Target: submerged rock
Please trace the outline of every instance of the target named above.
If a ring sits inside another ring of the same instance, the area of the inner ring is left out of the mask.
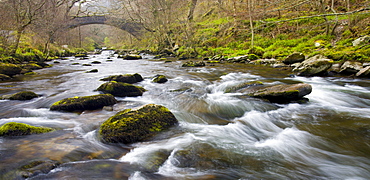
[[[60,163],[56,161],[48,160],[46,161],[33,161],[19,168],[20,174],[21,174],[23,178],[29,178],[37,175],[42,173],[45,174],[56,168]]]
[[[144,88],[137,86],[131,84],[113,81],[109,82],[108,82],[101,85],[97,90],[106,93],[111,94],[115,96],[122,97],[131,97],[140,96],[146,91]]]
[[[0,63],[0,74],[3,74],[11,77],[13,76],[21,73],[22,69],[20,66],[14,64]]]
[[[328,59],[325,57],[321,55],[316,55],[304,61],[294,68],[293,71],[298,73],[298,75],[303,76],[311,76],[323,74],[327,73],[327,71],[332,65],[332,60]]]
[[[143,81],[143,79],[141,75],[137,73],[133,74],[129,74],[119,75],[113,75],[106,78],[101,79],[101,81],[113,81],[127,83],[131,84]]]
[[[312,91],[312,86],[308,84],[302,83],[298,83],[300,84],[284,85],[277,85],[266,87],[261,87],[246,89],[245,94],[252,97],[260,98],[269,100],[270,102],[285,103],[299,100],[303,98],[306,95],[310,94]]]
[[[33,126],[26,124],[22,123],[10,122],[5,124],[0,127],[0,136],[19,136],[35,134],[47,133],[48,132],[54,131],[54,129],[45,127],[39,127]]]
[[[23,92],[19,92],[12,95],[7,98],[7,99],[14,100],[31,100],[31,99],[39,97],[37,94],[31,91],[21,91]]]
[[[139,109],[135,110],[128,109],[120,112],[110,118],[103,123],[100,128],[99,133],[104,141],[112,143],[132,143],[142,141],[155,135],[169,128],[174,125],[178,122],[174,115],[166,107],[159,105],[150,104],[144,106]]]
[[[112,95],[108,94],[100,94],[102,95],[97,95],[81,97],[76,97],[64,99],[53,104],[50,108],[50,110],[65,111],[75,111],[92,110],[102,108],[105,106],[108,106],[113,105],[117,103],[117,100]]]
[[[155,83],[164,83],[168,81],[169,80],[165,77],[167,76],[161,75],[156,75],[153,79],[152,81]]]

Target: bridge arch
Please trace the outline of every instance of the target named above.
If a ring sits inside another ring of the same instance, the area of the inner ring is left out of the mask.
[[[118,18],[106,16],[86,16],[82,17],[77,17],[70,21],[70,22],[67,26],[67,28],[74,28],[79,26],[95,24],[103,24],[113,26],[128,32],[128,33],[132,34],[135,38],[140,39],[140,37],[144,32],[146,30],[143,25],[143,24],[136,22]]]

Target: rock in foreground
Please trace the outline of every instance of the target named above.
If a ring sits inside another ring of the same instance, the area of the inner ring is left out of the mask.
[[[105,106],[108,106],[113,105],[117,103],[117,100],[112,95],[108,94],[102,94],[100,95],[89,96],[81,97],[77,97],[64,99],[53,104],[50,108],[50,110],[65,111],[75,111],[92,110],[102,108]]]
[[[19,136],[35,134],[47,133],[48,132],[54,131],[54,129],[45,127],[37,127],[22,123],[10,122],[5,124],[0,127],[0,136]]]
[[[145,90],[144,88],[137,86],[131,84],[113,81],[109,82],[108,82],[101,85],[97,90],[106,93],[111,94],[118,97],[132,97],[141,96]]]
[[[255,89],[251,90],[247,90],[246,94],[249,96],[259,98],[266,99],[270,101],[270,102],[285,103],[302,99],[304,96],[310,94],[312,91],[312,86],[308,84],[302,83],[298,83],[300,84],[286,85],[278,85],[267,87],[262,87]]]
[[[129,109],[122,111],[113,116],[103,123],[100,128],[99,133],[104,141],[111,143],[132,143],[142,141],[148,138],[152,137],[160,132],[165,130],[176,124],[177,120],[173,114],[165,107],[160,105],[149,104],[144,106],[137,110],[133,110]]]

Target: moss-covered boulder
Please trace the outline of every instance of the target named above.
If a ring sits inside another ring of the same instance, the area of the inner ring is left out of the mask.
[[[128,109],[120,112],[110,118],[103,123],[100,128],[99,133],[105,142],[114,143],[132,143],[142,141],[155,135],[169,128],[174,125],[178,122],[174,115],[166,107],[159,105],[150,104],[144,106],[139,109],[135,110]]]
[[[298,52],[294,53],[290,55],[285,59],[283,61],[284,64],[290,64],[299,63],[305,60],[305,55],[302,53],[296,53]]]
[[[0,81],[3,81],[11,79],[11,77],[7,75],[3,74],[0,74]]]
[[[292,70],[295,72],[297,72],[298,75],[303,76],[312,76],[326,74],[328,69],[332,66],[333,61],[321,55],[316,55],[306,60],[301,63],[296,67]]]
[[[131,84],[143,81],[143,79],[141,75],[137,73],[133,74],[129,74],[119,75],[113,75],[106,78],[101,79],[101,81],[113,81],[127,83]]]
[[[115,96],[122,97],[132,97],[141,96],[145,90],[145,89],[139,86],[136,86],[131,84],[113,81],[102,84],[100,87],[99,86],[97,90],[105,93],[111,94]]]
[[[182,67],[202,67],[206,65],[204,61],[199,61],[195,62],[193,61],[189,61],[187,62],[183,64],[182,63]]]
[[[12,64],[0,63],[0,74],[3,74],[11,77],[17,74],[20,74],[22,70],[22,68],[18,65]]]
[[[142,59],[142,56],[141,56],[137,54],[125,54],[127,55],[119,56],[122,58],[126,60],[135,60]]]
[[[161,75],[156,75],[152,80],[152,82],[157,83],[164,83],[168,81],[169,80],[165,77],[167,76]]]
[[[39,97],[37,94],[31,91],[21,91],[23,92],[19,92],[9,96],[7,99],[14,100],[31,100],[31,99]]]
[[[293,101],[297,101],[301,99],[312,92],[312,86],[308,84],[304,83],[297,83],[299,84],[294,84],[288,85],[284,84],[265,87],[258,87],[246,89],[245,94],[252,97],[260,98],[269,100],[270,102],[285,103],[291,102]]]
[[[22,123],[10,122],[5,124],[0,127],[0,136],[19,136],[35,134],[47,133],[48,132],[54,131],[54,129],[45,127],[39,127],[33,126],[26,124]]]
[[[108,106],[113,105],[117,103],[117,100],[112,95],[108,94],[102,94],[98,95],[88,96],[83,97],[79,97],[67,98],[57,102],[53,104],[50,108],[50,110],[63,111],[67,111],[71,112],[74,111],[93,110],[103,108],[104,106]]]
[[[30,63],[26,64],[20,66],[24,69],[31,70],[36,70],[44,68],[43,67],[37,64],[33,63]]]

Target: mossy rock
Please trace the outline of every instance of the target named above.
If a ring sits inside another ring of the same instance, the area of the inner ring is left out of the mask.
[[[145,90],[144,88],[137,86],[131,84],[113,81],[109,82],[108,82],[101,85],[97,90],[106,93],[111,94],[115,96],[122,97],[132,97],[141,96]]]
[[[86,73],[97,73],[98,71],[98,69],[93,69],[89,71],[86,71]]]
[[[113,81],[127,83],[131,84],[143,81],[143,79],[141,75],[137,73],[133,74],[129,74],[119,75],[113,75],[106,78],[101,79],[101,81]]]
[[[153,79],[152,81],[155,83],[164,83],[168,81],[169,80],[165,77],[167,76],[161,75],[156,75]]]
[[[11,77],[13,76],[21,73],[22,69],[19,65],[11,64],[1,63],[0,66],[0,74],[3,74]]]
[[[126,60],[135,60],[142,59],[142,56],[141,56],[137,54],[125,54],[127,55],[119,56],[122,58]]]
[[[50,108],[50,110],[63,111],[70,111],[70,112],[74,111],[93,110],[103,108],[104,106],[108,106],[113,105],[117,103],[117,100],[112,95],[108,94],[102,94],[98,95],[88,96],[83,97],[79,97],[67,98],[57,102],[53,104]]]
[[[47,133],[48,132],[54,131],[54,129],[45,127],[39,127],[33,126],[26,124],[22,123],[10,122],[5,124],[0,127],[0,136],[21,136],[35,134]]]
[[[11,79],[11,77],[7,75],[3,74],[0,74],[0,81],[3,81]]]
[[[31,99],[39,97],[37,94],[31,91],[24,91],[16,93],[12,95],[7,99],[14,100],[31,100]]]
[[[297,101],[301,99],[306,95],[310,94],[312,91],[312,86],[308,84],[304,83],[297,83],[299,84],[285,85],[277,85],[266,87],[260,87],[247,89],[243,92],[247,95],[253,97],[265,99],[269,100],[270,102],[285,103],[291,102],[293,101]]]
[[[76,54],[75,57],[77,58],[81,58],[88,57],[88,55],[86,54],[81,54],[83,53],[79,54]]]
[[[201,67],[205,66],[205,62],[201,61],[193,62],[195,61],[189,61],[187,62],[183,64],[182,63],[182,67]]]
[[[42,69],[43,67],[37,64],[33,63],[31,63],[22,65],[21,66],[23,69],[34,70]]]
[[[133,143],[146,140],[148,138],[152,137],[161,132],[173,126],[178,122],[174,115],[165,107],[160,105],[150,104],[144,106],[139,109],[135,110],[128,109],[120,112],[110,118],[103,123],[100,128],[99,133],[105,142],[114,143]]]

